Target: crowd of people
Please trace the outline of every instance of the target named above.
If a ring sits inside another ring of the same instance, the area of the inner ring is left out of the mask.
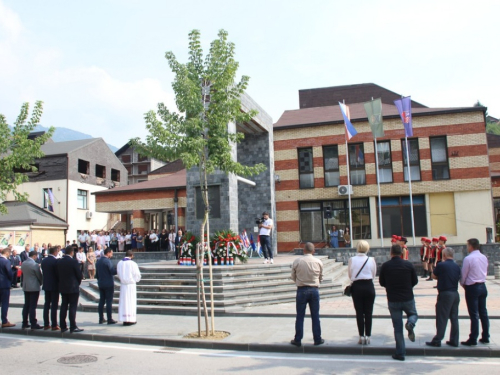
[[[459,347],[459,330],[458,317],[460,298],[458,291],[459,284],[464,288],[466,303],[470,319],[470,333],[468,339],[460,343],[465,346],[474,346],[479,343],[486,344],[490,343],[489,320],[486,306],[487,290],[485,283],[488,265],[488,258],[480,252],[480,242],[474,238],[467,240],[468,256],[464,257],[462,269],[454,262],[454,249],[445,246],[446,238],[440,236],[435,243],[434,250],[430,247],[428,239],[423,238],[422,262],[426,260],[428,265],[432,264],[432,268],[427,268],[425,276],[429,275],[433,280],[437,280],[438,295],[436,305],[436,335],[425,344],[432,347],[440,347],[445,335],[448,319],[451,323],[450,337],[446,344],[452,347]],[[396,238],[390,250],[391,259],[383,264],[380,269],[378,283],[386,289],[389,311],[392,321],[397,350],[392,357],[396,360],[404,361],[406,353],[403,327],[407,330],[409,341],[415,341],[415,328],[418,318],[413,289],[418,282],[418,277],[414,265],[408,259],[405,237]],[[324,343],[321,333],[319,314],[320,300],[318,289],[323,278],[323,266],[321,261],[313,256],[315,250],[313,243],[306,243],[304,250],[304,256],[295,260],[293,264],[291,277],[297,287],[296,307],[297,313],[294,339],[290,341],[292,345],[301,346],[304,318],[307,305],[309,305],[311,314],[314,345],[320,345]],[[377,265],[373,257],[368,257],[369,243],[361,239],[357,244],[357,254],[348,261],[348,275],[351,281],[350,289],[356,315],[356,319],[359,336],[358,344],[369,345],[372,333],[373,308],[376,295],[374,283],[377,271]],[[403,325],[403,312],[407,317],[407,322]],[[479,321],[482,329],[480,338]]]
[[[114,324],[118,323],[112,317],[112,307],[115,285],[114,276],[118,275],[120,282],[119,309],[119,319],[125,327],[137,323],[136,283],[141,279],[139,268],[133,260],[135,252],[131,249],[126,250],[124,258],[114,267],[111,261],[114,250],[103,243],[104,250],[101,250],[101,244],[94,241],[96,250],[89,246],[86,255],[83,247],[69,244],[65,247],[48,245],[40,247],[36,245],[32,249],[28,243],[19,256],[11,245],[1,250],[0,259],[0,296],[2,329],[16,326],[8,320],[11,288],[16,288],[21,274],[21,284],[24,294],[24,303],[21,316],[23,329],[40,330],[40,329],[76,333],[84,331],[75,323],[81,283],[84,278],[84,261],[88,262],[87,271],[92,279],[97,272],[100,297],[98,308],[99,324]],[[36,310],[41,290],[44,290],[43,326],[39,324],[36,315]],[[106,306],[106,319],[104,315],[104,306]],[[66,320],[69,317],[69,328]]]

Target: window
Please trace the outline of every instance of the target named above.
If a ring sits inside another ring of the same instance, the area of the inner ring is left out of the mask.
[[[43,208],[53,212],[53,204],[54,206],[53,198],[52,189],[50,188],[44,188],[43,191]]]
[[[111,179],[112,181],[119,182],[120,180],[120,171],[115,169],[111,169]]]
[[[330,242],[328,232],[334,225],[342,231],[349,226],[349,211],[348,200],[333,200],[335,201],[313,202],[308,202],[300,203],[300,237],[301,241],[321,242],[323,241]],[[366,197],[361,199],[351,199],[352,225],[354,235],[352,239],[371,239],[371,230],[369,201]]]
[[[148,161],[148,157],[146,156],[138,155],[138,161],[141,162]]]
[[[338,146],[326,146],[323,148],[324,168],[324,172],[325,186],[327,187],[340,185],[339,159],[338,156]]]
[[[210,218],[221,218],[220,201],[220,186],[216,185],[214,186],[208,186],[208,196],[210,212],[209,213]],[[195,191],[196,197],[195,195],[196,214],[196,218],[199,220],[203,219],[204,215],[205,207],[200,187],[197,187]]]
[[[430,138],[431,161],[432,167],[432,176],[433,180],[444,180],[450,178],[449,171],[448,157],[447,146],[447,141],[445,136],[440,137],[436,137]]]
[[[394,234],[402,235],[408,237],[412,236],[410,196],[403,196],[401,197],[381,197],[382,209],[383,235],[386,239],[387,238]],[[413,198],[414,214],[415,232],[415,236],[427,236],[427,221],[425,199],[423,195],[415,195]]]
[[[353,144],[349,146],[349,157],[350,179],[350,185],[364,185],[366,182],[365,164],[364,149],[363,144]]]
[[[88,209],[87,201],[88,193],[86,190],[82,190],[78,189],[77,192],[77,208],[80,209]]]
[[[95,173],[96,177],[101,178],[106,178],[106,167],[101,165],[96,164],[95,169]]]
[[[299,167],[299,184],[300,188],[314,188],[314,176],[313,157],[312,148],[304,148],[302,149],[298,149]]]
[[[131,161],[131,156],[129,155],[122,155],[121,158],[122,162],[125,163],[130,163]]]
[[[409,147],[409,152],[411,180],[414,181],[421,181],[420,170],[420,164],[418,143],[418,139],[408,139]],[[402,141],[402,146],[404,174],[404,181],[408,181],[407,155],[406,150],[406,143],[404,139]]]
[[[138,165],[138,174],[148,174],[148,171],[149,167],[146,163],[146,165]]]
[[[391,153],[390,141],[377,141],[376,144],[378,160],[378,167],[379,183],[389,183],[393,182],[392,166]]]
[[[89,175],[90,173],[90,163],[87,161],[80,159],[78,159],[78,172],[80,173]]]

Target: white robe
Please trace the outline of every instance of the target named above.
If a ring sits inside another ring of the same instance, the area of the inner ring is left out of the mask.
[[[137,321],[136,315],[137,305],[136,283],[141,280],[141,276],[139,268],[137,264],[129,258],[125,258],[117,264],[117,274],[120,280],[121,286],[120,285],[119,308],[119,321],[132,323]]]

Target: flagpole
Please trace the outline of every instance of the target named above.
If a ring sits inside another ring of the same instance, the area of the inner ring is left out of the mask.
[[[376,167],[377,187],[378,191],[379,221],[380,236],[381,242],[381,246],[384,247],[383,232],[382,214],[381,203],[380,180],[379,175],[378,149],[377,138],[375,137],[374,136],[375,146],[375,155]]]
[[[406,133],[406,129],[405,132],[405,137],[406,151],[407,165],[407,169],[409,185],[410,202],[411,210],[411,218],[412,228],[413,244],[415,247],[416,243],[415,234],[414,213],[413,207],[412,188],[412,183],[410,167],[409,148],[408,139]]]
[[[351,242],[351,247],[353,247],[354,235],[352,231],[352,218],[351,197],[351,191],[350,176],[349,157],[349,153],[347,135],[346,136],[346,140],[345,142],[346,146],[346,150],[347,170],[348,190],[348,196],[349,216],[349,223]]]

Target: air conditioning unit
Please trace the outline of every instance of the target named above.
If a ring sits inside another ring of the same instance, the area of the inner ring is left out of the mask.
[[[342,185],[338,186],[338,195],[352,195],[353,193],[352,185]]]
[[[91,219],[93,215],[93,212],[89,211],[86,212],[86,217],[87,219]]]

